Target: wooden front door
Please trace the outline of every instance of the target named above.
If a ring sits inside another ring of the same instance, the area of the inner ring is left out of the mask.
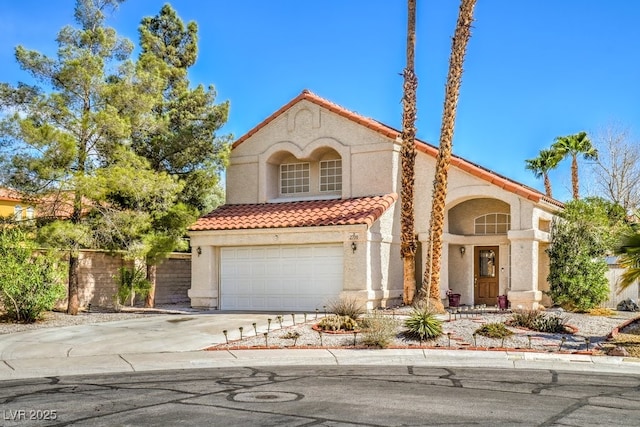
[[[493,306],[497,304],[497,297],[499,294],[499,246],[481,246],[474,248],[474,305],[485,304],[488,306]]]

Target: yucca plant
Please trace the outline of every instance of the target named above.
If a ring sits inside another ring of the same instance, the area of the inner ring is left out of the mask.
[[[442,335],[442,321],[438,319],[435,312],[434,312],[425,305],[419,305],[421,306],[414,307],[409,316],[405,321],[404,325],[407,329],[404,334],[411,339],[416,339],[422,341],[436,338]]]

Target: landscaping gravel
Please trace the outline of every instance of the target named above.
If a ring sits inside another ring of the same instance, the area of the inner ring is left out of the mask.
[[[598,351],[614,329],[630,319],[637,317],[639,313],[625,312],[615,312],[610,316],[594,316],[586,314],[568,313],[557,313],[567,319],[566,323],[574,329],[574,334],[543,333],[512,327],[507,328],[515,333],[503,340],[488,338],[473,333],[485,323],[503,323],[511,317],[510,312],[466,312],[462,314],[442,315],[443,323],[443,333],[438,339],[422,342],[408,339],[403,336],[403,322],[407,317],[408,309],[383,310],[384,315],[396,322],[396,333],[389,343],[388,348],[414,348],[421,347],[495,349],[501,348],[518,349],[531,349],[541,351]],[[327,347],[363,347],[364,332],[335,334],[327,332],[320,333],[312,328],[323,315],[308,314],[306,324],[302,314],[296,314],[295,326],[291,315],[283,315],[282,329],[275,316],[266,338],[266,325],[257,325],[255,330],[245,331],[240,341],[238,331],[228,331],[229,343],[217,346],[217,348],[260,347],[289,347],[304,348]]]
[[[437,339],[421,343],[404,337],[403,323],[411,309],[403,307],[395,309],[381,310],[377,312],[396,323],[395,333],[388,346],[392,348],[420,347],[495,349],[501,348],[530,349],[541,351],[574,351],[599,350],[613,330],[631,319],[639,317],[639,313],[618,311],[609,316],[596,316],[585,314],[553,312],[567,318],[566,323],[576,329],[574,334],[558,334],[542,333],[518,328],[508,327],[515,334],[504,339],[490,339],[473,333],[485,323],[503,323],[511,317],[510,312],[466,312],[442,315],[444,334]],[[295,313],[295,326],[292,314],[282,314],[282,328],[278,319],[278,314],[274,314],[271,324],[256,324],[255,329],[245,330],[241,341],[239,330],[228,330],[229,344],[221,344],[216,348],[259,347],[267,346],[277,348],[291,347],[302,348],[329,347],[346,347],[363,347],[364,332],[336,334],[325,332],[321,334],[312,328],[322,317],[322,313]],[[43,319],[33,324],[25,324],[0,321],[0,335],[44,328],[61,327],[148,317],[153,315],[173,313],[191,314],[200,312],[188,307],[171,305],[149,309],[125,307],[121,312],[101,311],[82,312],[73,317],[59,312],[46,312]],[[268,331],[266,339],[264,333]]]

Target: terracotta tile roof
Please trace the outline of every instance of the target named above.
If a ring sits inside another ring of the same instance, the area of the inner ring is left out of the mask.
[[[198,219],[196,223],[190,227],[190,231],[255,229],[324,226],[365,224],[370,227],[398,198],[397,194],[393,193],[387,195],[362,197],[346,199],[320,200],[275,203],[224,205]]]
[[[235,148],[279,116],[295,104],[303,100],[311,102],[352,121],[394,140],[399,140],[401,132],[389,126],[370,118],[365,117],[355,112],[346,109],[305,89],[302,93],[281,108],[237,140],[231,148]],[[539,191],[483,167],[457,156],[453,155],[451,164],[456,167],[500,187],[537,203],[541,201],[559,207],[564,207],[563,203],[547,196]],[[416,140],[416,149],[432,156],[437,157],[437,148],[432,145],[420,140]]]
[[[24,198],[19,193],[14,190],[6,188],[0,188],[0,200],[11,201],[21,202]]]

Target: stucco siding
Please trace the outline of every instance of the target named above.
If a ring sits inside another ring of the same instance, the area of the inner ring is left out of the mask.
[[[255,163],[230,164],[226,171],[226,203],[233,204],[237,204],[258,203],[258,189],[255,184],[258,179],[258,165],[256,161]]]

